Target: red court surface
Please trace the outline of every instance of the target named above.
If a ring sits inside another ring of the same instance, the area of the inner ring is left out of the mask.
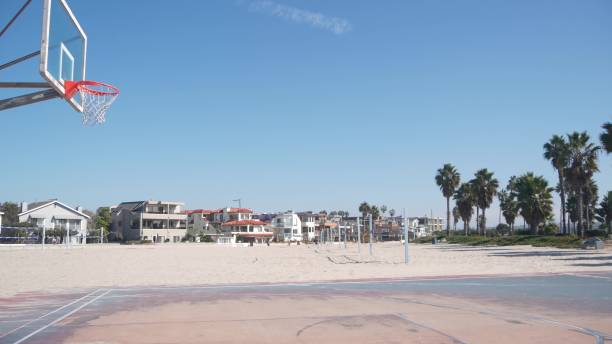
[[[217,286],[162,287],[79,290],[57,294],[23,294],[0,300],[0,343],[234,343],[238,342],[267,343],[289,342],[312,343],[364,342],[389,343],[612,343],[612,277],[612,272],[524,276],[469,277],[305,283],[225,285]]]

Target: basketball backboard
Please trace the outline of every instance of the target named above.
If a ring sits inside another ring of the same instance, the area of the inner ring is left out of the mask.
[[[65,0],[43,0],[43,20],[39,70],[42,77],[61,95],[65,95],[65,81],[80,81],[85,80],[87,45],[87,36],[67,4]],[[83,101],[79,92],[66,99],[75,110],[81,112],[83,111]]]

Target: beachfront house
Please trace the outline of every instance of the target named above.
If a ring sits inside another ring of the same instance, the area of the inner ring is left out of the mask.
[[[221,224],[229,221],[246,220],[250,220],[253,212],[251,209],[245,208],[234,208],[229,207],[225,208],[222,208],[215,211],[214,212],[212,219],[213,222]]]
[[[244,242],[260,244],[268,243],[273,238],[273,232],[269,230],[266,223],[258,220],[252,220],[249,219],[245,220],[235,220],[226,222],[221,225],[223,236],[218,238],[218,242],[225,243],[229,243]]]
[[[116,239],[124,241],[135,240],[150,240],[156,243],[171,242],[180,242],[185,235],[187,226],[187,215],[181,211],[185,203],[179,202],[151,200],[146,201],[124,202],[117,206],[111,207],[112,220],[111,221],[111,233]]]
[[[183,213],[187,215],[187,230],[193,233],[197,233],[201,235],[209,236],[213,239],[220,235],[219,230],[219,226],[213,223],[213,217],[216,211],[217,210],[197,209],[195,210],[188,210]]]
[[[66,231],[65,241],[74,244],[86,244],[87,225],[91,218],[87,214],[83,213],[83,209],[80,207],[73,208],[55,199],[45,201],[30,203],[23,202],[21,205],[21,211],[18,215],[19,223],[30,223],[32,227],[43,228],[51,230],[55,229]]]
[[[316,228],[315,215],[311,212],[302,212],[297,214],[301,222],[301,231],[303,239],[309,241],[313,241],[317,235],[316,234]]]
[[[294,211],[289,211],[284,213],[279,214],[273,219],[271,224],[273,228],[277,241],[288,242],[301,242],[303,237],[302,234],[302,226],[301,221],[299,217]]]
[[[417,237],[424,237],[433,235],[433,230],[440,231],[443,229],[442,220],[438,218],[441,221],[432,221],[432,219],[428,217],[408,217],[409,231]]]

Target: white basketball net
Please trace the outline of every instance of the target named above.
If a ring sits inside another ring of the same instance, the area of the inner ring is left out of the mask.
[[[79,85],[78,90],[82,98],[83,109],[82,118],[83,125],[88,125],[103,124],[105,121],[105,114],[112,104],[118,95],[118,91],[112,87],[102,84],[96,85]]]

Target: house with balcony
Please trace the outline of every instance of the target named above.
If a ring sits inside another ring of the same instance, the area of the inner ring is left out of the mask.
[[[18,215],[19,223],[29,223],[33,227],[68,231],[67,235],[63,238],[73,244],[85,244],[87,235],[87,225],[91,218],[87,214],[83,213],[82,207],[73,208],[55,199],[45,201],[30,203],[23,202],[21,205],[21,211]]]
[[[156,243],[171,242],[180,242],[186,233],[187,225],[187,214],[183,213],[184,203],[180,202],[150,200],[145,201],[125,202],[111,208],[112,219],[111,222],[111,233],[118,240],[126,241],[133,240],[150,240]]]
[[[222,208],[214,211],[212,218],[212,222],[220,224],[230,221],[250,220],[253,212],[250,208],[234,208],[228,207],[226,208]]]
[[[198,233],[202,235],[206,235],[214,238],[220,235],[220,226],[212,221],[215,213],[217,212],[216,210],[200,209],[193,210],[189,210],[182,212],[187,215],[187,230],[193,233]]]
[[[223,223],[221,226],[223,236],[219,238],[218,242],[231,243],[235,243],[239,241],[260,244],[268,243],[272,238],[274,234],[269,229],[266,223],[258,220],[233,220]]]
[[[302,224],[298,214],[292,211],[279,214],[274,218],[272,220],[271,224],[277,241],[286,242],[301,242],[303,238],[302,233]]]
[[[298,216],[301,222],[301,231],[303,240],[312,241],[317,237],[316,226],[316,215],[311,212],[299,212]]]

